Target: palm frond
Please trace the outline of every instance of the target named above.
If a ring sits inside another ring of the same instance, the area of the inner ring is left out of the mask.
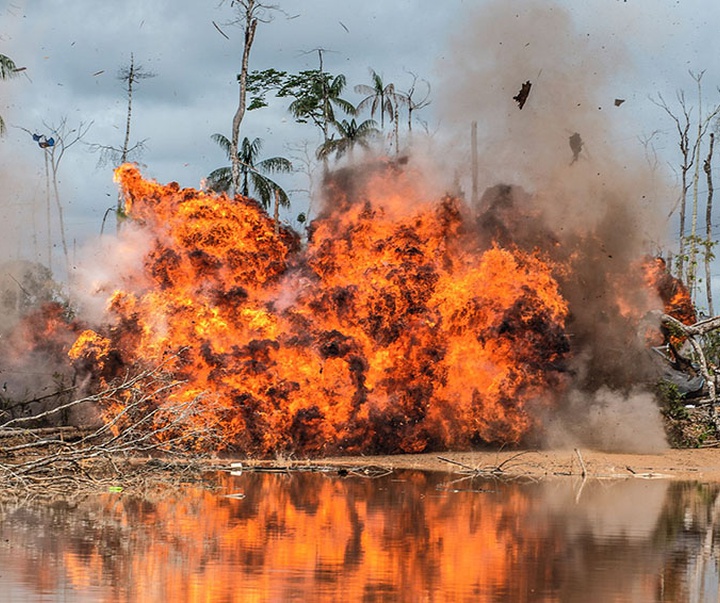
[[[218,192],[228,192],[231,187],[232,178],[231,169],[228,167],[223,167],[215,170],[209,174],[206,180],[206,184],[209,189]]]
[[[350,102],[344,99],[336,98],[332,102],[340,108],[344,112],[349,115],[356,115],[358,111],[354,105]]]
[[[262,149],[263,143],[261,139],[257,137],[251,141],[246,137],[242,141],[239,151],[239,155],[243,161],[251,166],[253,166],[256,159]]]
[[[328,92],[329,96],[333,97],[337,97],[341,94],[344,89],[346,85],[346,78],[343,74],[339,74],[331,81],[328,88]]]
[[[216,133],[211,136],[212,140],[218,144],[225,153],[228,158],[232,157],[231,156],[231,142],[228,138],[221,134]]]
[[[262,172],[275,173],[288,173],[292,172],[292,164],[288,159],[280,157],[274,157],[272,158],[264,159],[255,165],[256,169]]]
[[[270,206],[272,199],[274,187],[272,181],[256,172],[251,172],[250,177],[257,199],[266,210]]]
[[[4,54],[0,54],[0,79],[4,80],[17,75],[16,66],[13,60]]]

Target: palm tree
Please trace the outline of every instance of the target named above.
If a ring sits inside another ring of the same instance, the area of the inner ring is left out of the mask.
[[[355,85],[355,91],[360,94],[365,95],[365,97],[357,106],[358,111],[364,110],[369,104],[371,117],[374,118],[377,111],[380,115],[380,129],[384,131],[384,118],[387,113],[390,122],[394,119],[395,111],[395,105],[397,101],[394,85],[392,83],[385,85],[382,80],[381,76],[371,69],[371,73],[372,85],[361,84]]]
[[[343,119],[341,122],[332,122],[340,137],[335,139],[334,135],[319,147],[317,154],[319,158],[325,158],[334,152],[337,159],[341,158],[346,152],[352,158],[353,148],[358,145],[365,149],[369,148],[371,138],[380,132],[377,127],[377,123],[373,119],[366,120],[358,124],[354,118],[349,122]]]
[[[0,80],[6,80],[17,75],[18,71],[14,62],[14,61],[4,54],[0,54]],[[0,115],[0,135],[4,134],[6,127],[3,119]]]
[[[263,174],[268,173],[287,173],[292,171],[292,164],[288,159],[281,157],[273,157],[257,161],[262,147],[262,139],[256,138],[251,142],[246,136],[242,141],[238,152],[237,159],[240,166],[240,189],[236,192],[246,197],[254,196],[267,210],[274,198],[281,206],[289,206],[290,202],[287,193],[275,182]],[[219,192],[229,192],[233,187],[232,167],[221,167],[208,174],[207,185],[209,189]],[[229,159],[231,154],[231,141],[221,134],[215,134],[211,137],[226,153]]]

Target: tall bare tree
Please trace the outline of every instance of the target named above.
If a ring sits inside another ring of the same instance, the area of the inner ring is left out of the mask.
[[[699,178],[701,166],[700,156],[709,126],[720,113],[720,104],[714,106],[710,111],[703,113],[701,82],[704,72],[696,73],[690,71],[690,75],[695,80],[697,88],[697,116],[693,117],[693,111],[686,99],[684,92],[678,92],[677,97],[681,115],[671,108],[660,94],[654,102],[666,112],[675,123],[679,139],[678,142],[681,153],[680,173],[681,185],[679,204],[679,248],[677,258],[677,276],[687,283],[694,297],[697,277],[697,255],[701,239],[698,234]],[[692,186],[692,201],[689,234],[687,227],[688,194]],[[696,126],[696,135],[692,136],[691,129]]]
[[[407,98],[408,116],[408,132],[412,132],[413,113],[427,106],[431,103],[430,98],[431,87],[429,81],[422,79],[421,82],[425,90],[424,95],[418,99],[416,95],[418,88],[418,75],[412,72],[408,72],[413,78],[411,86],[405,94]]]
[[[248,74],[250,53],[254,41],[256,29],[259,22],[269,22],[272,11],[278,10],[277,6],[265,4],[256,0],[230,0],[230,5],[235,11],[236,17],[230,23],[240,27],[244,33],[244,40],[240,72],[237,76],[239,87],[238,105],[233,117],[231,130],[230,149],[232,184],[232,193],[239,193],[242,168],[241,161],[239,157],[240,133],[240,127],[245,114],[247,103]]]
[[[134,96],[136,84],[145,79],[156,77],[155,73],[146,70],[144,66],[135,63],[133,53],[131,53],[129,63],[118,70],[117,79],[123,82],[126,90],[127,104],[125,133],[122,146],[94,144],[89,145],[91,150],[100,152],[99,164],[103,165],[108,163],[115,166],[134,160],[142,151],[145,145],[146,139],[137,141],[131,147],[130,140]],[[116,227],[118,232],[126,215],[125,210],[125,197],[120,191],[115,209],[116,219]],[[106,212],[103,221],[103,228],[106,216],[114,209],[109,208]]]
[[[720,112],[720,104],[717,105],[703,117],[702,94],[702,88],[701,81],[705,71],[697,73],[690,72],[691,77],[695,80],[697,88],[697,104],[698,108],[697,133],[693,150],[695,155],[693,181],[693,199],[691,219],[691,230],[690,237],[691,243],[689,253],[688,275],[687,279],[689,285],[693,286],[697,278],[697,256],[699,244],[698,225],[699,185],[701,164],[700,157],[702,143],[710,124]]]
[[[685,236],[687,211],[687,196],[689,188],[689,175],[694,159],[694,153],[691,153],[690,133],[691,123],[691,113],[686,100],[684,92],[677,92],[677,99],[682,115],[678,116],[659,93],[658,99],[652,101],[664,110],[674,122],[678,136],[678,143],[681,155],[680,170],[681,189],[677,205],[679,205],[679,223],[677,260],[676,273],[678,278],[685,281],[685,267],[686,255],[685,250],[686,240]]]
[[[128,161],[133,152],[142,148],[144,141],[136,142],[131,148],[130,140],[132,109],[134,85],[142,80],[156,77],[155,73],[147,71],[142,65],[136,65],[134,59],[134,53],[130,54],[130,63],[119,70],[117,78],[126,84],[127,96],[127,109],[125,135],[123,145],[120,150],[119,164],[122,164]]]
[[[712,173],[712,164],[715,135],[712,131],[709,135],[709,144],[708,153],[703,163],[703,169],[706,175],[707,189],[706,212],[705,220],[706,222],[706,229],[704,245],[704,259],[706,292],[709,316],[714,316],[711,263],[714,257],[713,248],[715,244],[712,238],[712,224],[713,202],[714,187]]]
[[[45,167],[47,202],[46,211],[47,215],[48,250],[47,267],[52,270],[52,224],[50,203],[50,189],[52,188],[58,219],[58,223],[66,271],[70,271],[70,263],[64,219],[64,210],[59,191],[58,176],[61,163],[67,151],[84,138],[94,122],[85,123],[81,122],[74,129],[67,124],[67,117],[62,117],[57,125],[43,123],[44,130],[48,133],[39,134],[26,128],[20,128],[32,136],[33,140],[43,152]]]

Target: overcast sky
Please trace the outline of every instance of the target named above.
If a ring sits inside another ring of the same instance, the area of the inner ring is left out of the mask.
[[[65,117],[70,127],[92,123],[84,142],[122,146],[127,97],[117,74],[133,52],[137,63],[157,75],[138,84],[134,99],[131,142],[146,139],[146,150],[140,159],[145,174],[160,181],[177,181],[183,186],[197,186],[211,170],[227,163],[223,153],[210,138],[216,131],[229,136],[231,120],[237,104],[236,74],[240,65],[243,31],[229,24],[234,11],[217,0],[125,0],[111,3],[94,0],[9,0],[0,13],[0,50],[24,69],[15,79],[1,83],[0,110],[9,129],[0,143],[4,184],[2,218],[6,255],[29,255],[29,237],[25,224],[17,217],[32,208],[41,213],[45,197],[43,154],[23,128],[41,133]],[[484,0],[447,0],[440,2],[413,0],[347,2],[340,0],[276,0],[284,12],[258,27],[250,68],[295,71],[317,67],[317,48],[325,49],[325,70],[347,75],[349,100],[360,100],[351,88],[358,83],[369,83],[370,67],[402,90],[411,85],[410,71],[431,83],[433,103],[419,115],[432,135],[442,139],[444,128],[452,120],[447,95],[457,88],[464,67],[495,61],[496,53],[482,42],[491,35],[498,3]],[[673,126],[648,98],[660,92],[671,101],[679,88],[694,96],[694,83],[687,70],[707,70],[704,79],[707,103],[718,102],[717,86],[720,82],[720,4],[712,0],[624,0],[504,1],[501,5],[521,13],[530,9],[564,14],[570,29],[545,34],[546,45],[556,36],[562,37],[570,59],[581,66],[587,52],[588,78],[603,64],[607,96],[626,99],[614,117],[622,135],[613,134],[616,143],[637,144],[637,137],[661,130],[655,141],[660,152],[670,156],[674,148]],[[78,244],[100,231],[102,217],[116,195],[111,166],[98,167],[98,157],[80,143],[69,149],[60,169],[62,198],[65,204],[68,238]],[[241,135],[265,140],[265,155],[288,154],[287,145],[317,138],[312,127],[295,125],[279,100],[268,108],[246,114]],[[553,66],[541,64],[530,76],[519,70],[516,80],[547,77]],[[290,221],[308,202],[298,194]],[[493,79],[491,66],[483,72],[490,87]],[[612,111],[611,103],[593,110]]]

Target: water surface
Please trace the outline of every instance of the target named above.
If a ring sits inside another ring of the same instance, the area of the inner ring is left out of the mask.
[[[266,473],[220,474],[210,477],[211,487],[193,483],[180,488],[156,488],[142,495],[111,492],[70,503],[5,502],[0,509],[0,601],[254,601],[258,602],[307,601],[598,601],[695,601],[718,600],[718,519],[720,515],[720,486],[644,479],[613,480],[517,482],[457,478],[447,474],[402,471],[378,478],[320,473]]]

